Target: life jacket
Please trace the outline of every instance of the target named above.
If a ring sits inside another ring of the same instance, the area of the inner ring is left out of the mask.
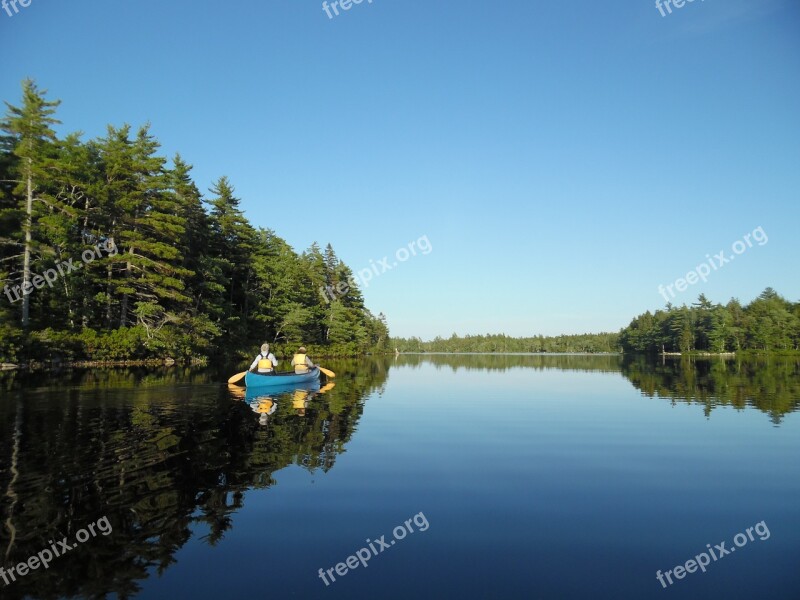
[[[295,354],[292,361],[295,367],[295,374],[301,374],[306,373],[310,370],[306,364],[306,354]]]
[[[263,353],[257,364],[257,369],[259,373],[267,373],[273,371],[273,366],[272,361],[267,357],[263,357]]]

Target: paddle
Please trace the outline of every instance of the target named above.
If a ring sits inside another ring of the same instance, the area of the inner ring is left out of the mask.
[[[318,369],[328,377],[333,378],[337,377],[335,376],[337,375],[333,372],[318,365],[316,365]]]
[[[246,371],[237,374],[228,379],[228,384],[235,384],[240,382],[246,376],[247,372],[248,371]]]

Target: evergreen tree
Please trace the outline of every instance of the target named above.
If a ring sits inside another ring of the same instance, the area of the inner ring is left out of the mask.
[[[795,351],[800,349],[800,319],[797,314],[800,304],[787,301],[771,288],[767,288],[759,297],[744,308],[737,299],[732,299],[725,305],[713,305],[704,295],[700,296],[697,303],[690,307],[668,308],[668,312],[657,311],[654,319],[648,312],[635,318],[620,334],[621,344],[625,352],[645,352],[652,353],[662,351],[649,333],[655,330],[660,321],[664,350],[671,351],[687,352],[698,350],[718,353],[745,350],[774,351]]]
[[[47,101],[45,97],[46,91],[40,91],[32,80],[26,79],[23,83],[23,92],[22,105],[17,107],[6,102],[8,112],[0,127],[14,138],[13,153],[17,160],[15,167],[17,185],[12,193],[23,199],[22,235],[22,285],[23,295],[21,309],[21,325],[26,330],[29,325],[30,299],[32,255],[34,251],[34,229],[35,225],[34,200],[37,193],[48,178],[47,168],[51,162],[53,145],[57,138],[52,126],[61,122],[52,116],[61,101]]]
[[[254,264],[257,247],[257,237],[256,232],[247,220],[239,207],[241,201],[235,195],[235,190],[227,177],[223,176],[216,181],[210,190],[214,197],[208,202],[211,207],[210,218],[212,236],[210,246],[219,271],[218,276],[226,291],[226,297],[222,307],[221,324],[223,330],[230,335],[246,335],[249,323],[249,311],[253,305],[252,288],[256,287]]]
[[[142,314],[161,314],[167,320],[190,305],[191,299],[183,293],[184,287],[183,279],[194,274],[183,266],[183,258],[175,241],[182,239],[185,233],[186,216],[182,215],[180,202],[176,195],[167,189],[168,181],[164,168],[165,159],[156,155],[159,145],[149,132],[149,125],[140,128],[134,140],[129,139],[129,126],[118,129],[109,128],[109,136],[106,140],[106,167],[117,192],[112,199],[114,214],[113,229],[108,237],[114,240],[119,252],[119,268],[114,286],[120,296],[119,313],[119,327],[131,325],[132,308],[138,321],[142,321]]]

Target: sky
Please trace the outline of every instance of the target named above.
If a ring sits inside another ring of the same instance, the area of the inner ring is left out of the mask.
[[[617,331],[643,311],[694,302],[699,294],[724,303],[733,296],[747,303],[770,285],[790,301],[800,301],[800,5],[796,0],[697,0],[661,13],[651,0],[597,2],[365,0],[329,17],[318,0],[206,1],[30,0],[29,6],[0,12],[0,99],[18,104],[22,79],[29,77],[59,100],[60,133],[82,130],[85,139],[104,135],[107,124],[150,124],[167,157],[180,151],[204,193],[223,174],[230,178],[253,225],[272,229],[298,250],[330,242],[341,259],[365,277],[364,297],[371,311],[386,313],[392,335],[430,337],[492,332],[518,336]]]

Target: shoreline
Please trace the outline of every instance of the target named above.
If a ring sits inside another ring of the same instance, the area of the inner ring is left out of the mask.
[[[175,366],[204,366],[208,364],[208,360],[204,358],[196,358],[185,361],[177,361],[171,358],[162,359],[122,360],[80,361],[31,361],[27,363],[0,363],[0,371],[45,371],[66,368],[103,368],[126,367],[152,367]]]
[[[0,363],[0,372],[21,372],[50,371],[62,369],[96,369],[130,367],[170,367],[174,366],[195,367],[204,367],[209,365],[210,358],[200,357],[187,360],[176,360],[168,357],[159,359],[106,360],[56,361],[31,361],[27,363]],[[496,356],[626,356],[647,355],[639,353],[609,352],[596,353],[580,352],[564,352],[560,353],[544,352],[523,353],[519,352],[419,352],[390,352],[378,354],[372,353],[356,356],[335,356],[317,355],[317,359],[355,359],[374,356],[423,356],[427,355]],[[677,352],[661,352],[650,356],[664,358],[747,358],[769,356],[800,357],[800,351],[746,351],[714,353],[705,351]]]
[[[738,354],[735,352],[726,352],[716,353],[704,351],[691,351],[686,353],[678,352],[662,352],[658,353],[658,356],[679,356],[712,357],[734,357]]]

